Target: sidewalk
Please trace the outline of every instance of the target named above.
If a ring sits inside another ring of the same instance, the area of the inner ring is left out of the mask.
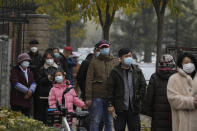
[[[140,115],[141,123],[141,131],[151,131],[150,126],[151,128],[151,118],[143,115]],[[73,126],[73,127],[76,131],[76,126],[74,125]],[[127,127],[125,131],[128,131],[128,129]],[[114,128],[113,131],[115,131]],[[104,131],[104,130],[103,129],[103,131]]]

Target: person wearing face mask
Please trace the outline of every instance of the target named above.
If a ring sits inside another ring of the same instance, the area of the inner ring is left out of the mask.
[[[29,68],[30,68],[33,73],[35,81],[36,81],[37,84],[38,82],[39,70],[43,64],[43,61],[42,56],[39,52],[38,48],[39,46],[39,42],[36,40],[32,40],[29,42],[30,50],[28,53],[31,59]],[[39,99],[37,90],[36,90],[33,96],[33,115],[35,119],[39,119]]]
[[[32,104],[32,95],[35,91],[37,86],[33,77],[33,74],[29,68],[28,68],[30,64],[31,59],[27,53],[23,53],[18,56],[18,61],[17,59],[18,65],[14,67],[11,71],[10,80],[11,84],[10,101],[11,109],[15,111],[18,111],[27,116],[31,116],[30,115]]]
[[[48,101],[49,103],[49,107],[52,108],[56,108],[56,104],[58,100],[59,101],[61,105],[62,99],[62,95],[65,90],[66,89],[70,87],[71,85],[70,86],[70,81],[66,80],[64,74],[65,73],[61,70],[57,70],[55,74],[54,81],[55,79],[55,84],[53,84],[53,86],[50,91],[49,95],[49,99]],[[76,93],[74,89],[72,89],[64,96],[65,98],[65,102],[66,100],[65,106],[68,110],[68,112],[74,112],[73,108],[73,104],[74,105],[81,108],[86,108],[86,106],[84,102],[78,98]],[[73,130],[72,127],[72,123],[73,122],[69,123],[69,125],[71,129],[72,130]]]
[[[86,80],[86,78],[89,65],[92,60],[93,59],[99,56],[100,55],[99,46],[101,45],[100,41],[99,43],[95,44],[94,48],[93,53],[88,54],[85,60],[83,61],[82,62],[78,72],[77,73],[77,83],[81,92],[81,93],[80,97],[85,101],[86,100],[85,95],[85,90],[86,84],[85,86]],[[85,128],[89,131],[90,123],[89,118],[88,118],[81,123],[83,123],[83,127],[87,127]],[[102,131],[103,126],[102,123],[99,130]]]
[[[171,111],[170,105],[167,98],[167,86],[169,78],[175,73],[176,73],[176,65],[172,56],[168,54],[166,54],[162,56],[162,58],[159,63],[156,73],[152,74],[148,85],[147,92],[142,105],[143,105],[142,114],[152,117],[151,130],[152,131],[172,131]]]
[[[65,47],[63,52],[64,56],[62,60],[62,63],[66,63],[67,67],[67,72],[65,71],[67,74],[69,81],[70,79],[71,85],[75,85],[74,84],[73,69],[77,64],[74,59],[72,55],[73,55],[72,50],[73,49],[69,46],[67,46]]]
[[[195,58],[192,54],[188,53],[182,53],[178,58],[177,62],[178,70],[177,68],[177,73],[171,76],[168,83],[167,90],[167,94],[168,100],[171,106],[172,116],[172,131],[197,131],[197,124],[196,126],[197,120],[197,73],[196,75],[197,62]]]
[[[146,82],[144,76],[142,72],[138,67],[138,66],[133,64],[134,62],[131,50],[127,48],[123,48],[119,50],[118,55],[120,58],[121,63],[114,68],[112,70],[107,81],[107,88],[108,94],[106,100],[107,98],[108,104],[108,109],[109,113],[113,116],[114,120],[114,125],[115,131],[125,131],[126,125],[128,126],[129,131],[140,131],[140,116],[139,114],[141,110],[141,101],[143,100],[146,90]]]
[[[40,106],[39,104],[40,110],[40,115],[39,113],[40,119],[40,120],[46,123],[46,110],[48,107],[48,100],[49,92],[52,87],[53,83],[53,74],[59,69],[61,69],[61,67],[56,64],[54,60],[53,50],[47,50],[44,54],[43,58],[45,62],[44,64],[41,68],[39,72],[39,87],[38,92],[40,100]]]
[[[112,131],[112,116],[109,114],[108,109],[108,105],[105,99],[107,96],[106,81],[109,76],[109,74],[113,68],[114,67],[119,64],[119,62],[118,58],[115,58],[110,55],[110,45],[108,41],[104,40],[103,40],[99,42],[100,44],[99,48],[100,52],[100,54],[97,58],[92,59],[89,65],[86,80],[86,90],[85,94],[87,106],[88,104],[90,108],[90,131],[99,131],[99,126],[103,118],[104,124],[104,130],[107,131]]]
[[[56,64],[57,64],[63,68],[63,62],[62,64],[61,60],[63,56],[62,52],[61,54],[58,48],[53,48],[53,52],[55,59],[54,59]]]
[[[28,53],[31,59],[29,68],[31,69],[34,75],[34,77],[37,83],[38,79],[38,74],[39,70],[43,64],[43,61],[42,56],[39,52],[38,47],[39,49],[39,42],[37,40],[33,40],[29,42],[30,50]]]
[[[81,97],[84,101],[85,99],[85,89],[86,85],[85,87],[87,73],[89,65],[92,59],[98,57],[100,54],[99,47],[101,44],[100,42],[98,43],[94,46],[94,50],[93,53],[88,54],[85,60],[83,61],[82,62],[78,72],[77,73],[77,82],[79,87],[81,91]]]

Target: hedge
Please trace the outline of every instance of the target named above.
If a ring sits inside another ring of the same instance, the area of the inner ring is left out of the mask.
[[[45,125],[41,122],[33,119],[31,118],[26,117],[23,115],[21,113],[12,111],[5,108],[0,107],[0,131],[57,131],[59,130],[52,127],[49,127]]]

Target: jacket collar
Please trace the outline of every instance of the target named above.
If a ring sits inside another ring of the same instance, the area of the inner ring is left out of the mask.
[[[57,83],[52,86],[55,88],[62,88],[69,87],[70,82],[67,80],[66,81],[65,79],[64,84],[61,84]]]
[[[124,68],[123,70],[122,65],[121,63],[113,69],[114,71],[118,73],[121,77],[122,79],[123,77],[123,72]],[[138,65],[132,65],[130,71],[132,71],[133,74],[134,72],[139,70],[137,66]]]
[[[29,55],[34,56],[35,56],[39,55],[39,51],[38,51],[34,53],[31,51],[29,51]]]
[[[185,78],[186,78],[187,81],[190,86],[192,87],[192,77],[186,73],[180,68],[177,69],[177,70],[180,75]],[[197,74],[196,72],[194,79],[196,79],[197,75]]]
[[[44,67],[46,69],[48,69],[49,67],[53,67],[58,68],[58,65],[54,62],[55,63],[51,66],[47,65],[45,62]]]
[[[111,60],[113,58],[111,56],[107,56],[99,55],[97,58],[100,60],[107,61]]]

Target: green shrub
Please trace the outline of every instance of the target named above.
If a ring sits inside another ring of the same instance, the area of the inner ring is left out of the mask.
[[[48,127],[41,122],[33,119],[31,118],[26,117],[20,113],[18,112],[16,112],[3,108],[0,107],[0,131],[57,131],[59,130],[51,127]]]

